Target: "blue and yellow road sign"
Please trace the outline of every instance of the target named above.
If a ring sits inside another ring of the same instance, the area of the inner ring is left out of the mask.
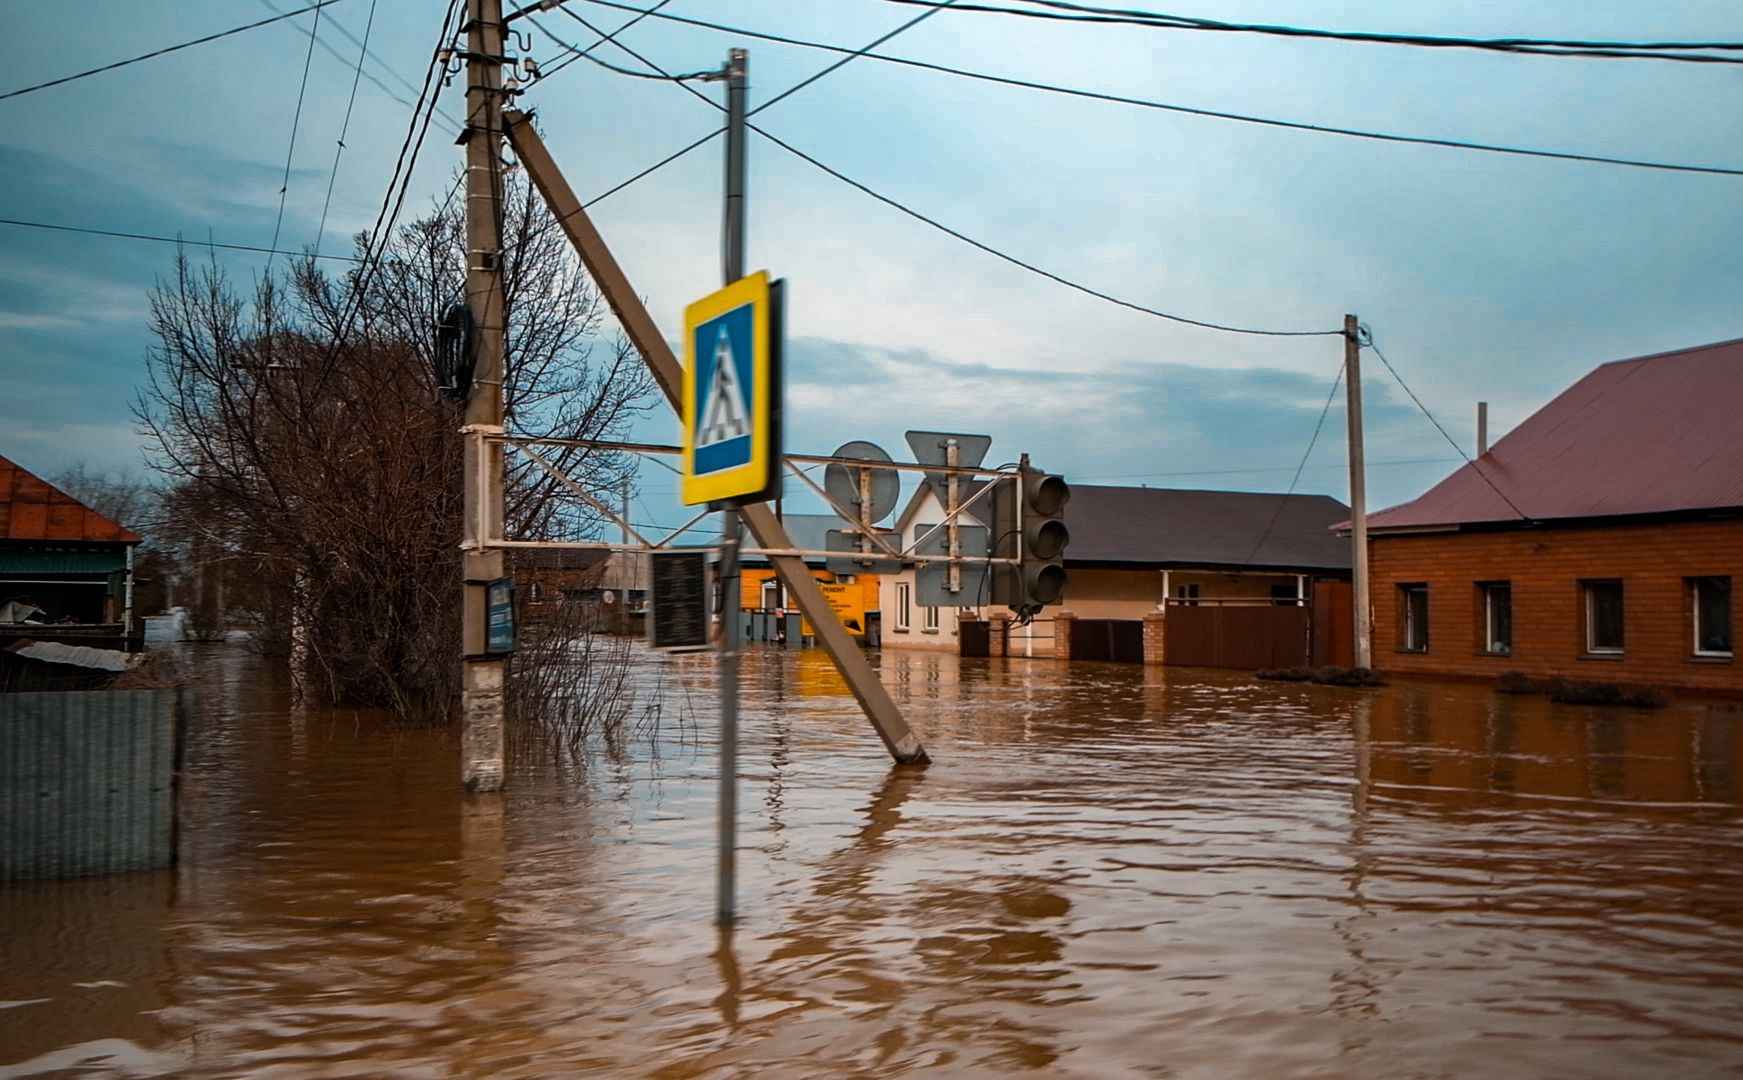
[[[682,502],[693,504],[727,501],[745,503],[773,499],[780,486],[780,356],[784,328],[781,307],[782,281],[771,281],[766,272],[758,271],[685,308],[685,359],[682,395],[683,453]]]

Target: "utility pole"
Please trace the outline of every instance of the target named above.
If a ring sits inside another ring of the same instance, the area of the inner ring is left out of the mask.
[[[502,64],[504,40],[501,0],[467,0],[467,114],[470,119],[463,136],[466,156],[466,295],[473,322],[476,347],[475,377],[465,403],[463,483],[462,779],[466,791],[497,792],[503,784],[505,658],[487,653],[487,584],[505,574],[502,550],[485,547],[488,540],[501,536],[503,513],[503,445],[486,437],[503,434],[503,336],[504,308],[501,223]]]
[[[1365,465],[1360,368],[1360,346],[1357,317],[1347,313],[1344,320],[1345,378],[1347,391],[1348,441],[1352,543],[1354,650],[1355,667],[1366,668],[1372,667],[1371,642],[1371,620],[1365,487]]]
[[[1480,400],[1477,404],[1476,435],[1476,446],[1477,456],[1480,457],[1487,453],[1489,444],[1488,435],[1488,403]]]
[[[723,512],[719,572],[723,627],[719,672],[720,750],[717,900],[717,922],[728,927],[735,921],[739,654],[741,643],[739,583],[740,513],[736,503],[728,501]],[[724,185],[723,284],[728,285],[744,277],[745,215],[745,144],[747,51],[732,48],[726,67],[728,114]],[[772,464],[779,471],[781,462]]]

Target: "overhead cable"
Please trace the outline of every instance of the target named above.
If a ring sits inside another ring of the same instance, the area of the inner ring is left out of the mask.
[[[1412,390],[1378,347],[1369,328],[1364,326],[1359,328],[1360,346],[1371,350],[1418,408],[1428,419],[1465,462],[1514,512],[1521,519],[1530,523],[1531,518],[1521,510],[1465,452]]]
[[[288,183],[291,172],[301,113],[305,99],[309,73],[322,11],[316,8],[309,36],[289,138],[278,207],[273,236],[270,247],[277,250],[288,194]],[[273,256],[269,255],[266,266],[270,272]]]
[[[194,39],[129,58],[44,82],[0,93],[0,101],[71,82],[231,36],[321,9],[342,1],[338,0],[318,0],[318,2],[296,10]]]
[[[576,49],[568,56],[552,65],[549,69],[542,72],[539,78],[548,78],[584,56],[590,56],[592,52],[608,42],[612,42],[621,34],[672,2],[672,0],[661,0],[654,7],[645,11],[640,11],[609,34],[602,35],[591,45],[584,49]]]
[[[860,52],[866,59],[1012,87],[1200,117],[1281,129],[1392,143],[1433,146],[1486,153],[1697,174],[1743,176],[1743,168],[1674,163],[1568,151],[1557,151],[1467,140],[1402,134],[1250,115],[1170,103],[1075,88],[874,53]],[[767,33],[671,14],[647,11],[613,0],[585,0],[596,5],[619,10],[637,12],[668,21],[781,44],[840,53],[857,52],[846,47]]]
[[[1644,59],[1694,63],[1743,64],[1743,57],[1709,55],[1700,51],[1743,51],[1743,42],[1727,41],[1685,42],[1619,42],[1516,38],[1491,39],[1330,30],[1280,25],[1227,23],[1215,20],[1136,10],[1097,7],[1053,0],[1019,0],[1055,10],[1035,10],[976,3],[948,5],[942,0],[885,0],[891,3],[932,8],[951,6],[962,12],[997,14],[1052,21],[1127,25],[1157,29],[1224,32],[1432,48],[1460,48],[1516,54],[1592,58]]]
[[[371,0],[369,11],[363,38],[359,45],[359,52],[354,74],[354,78],[337,143],[314,247],[314,251],[318,253],[324,234],[340,161],[346,147],[345,143],[365,60],[369,55],[367,45],[372,28],[378,0]]]
[[[1288,488],[1279,501],[1270,520],[1251,550],[1241,564],[1250,564],[1271,535],[1288,501],[1292,497],[1315,446],[1344,375],[1344,364],[1340,361],[1336,374],[1305,450],[1295,470]]]
[[[1084,285],[992,247],[884,195],[836,170],[747,120],[746,126],[787,151],[848,185],[909,216],[999,259],[1077,291],[1131,310],[1179,323],[1225,332],[1261,336],[1297,337],[1342,335],[1343,330],[1281,330],[1244,327],[1201,320],[1166,312],[1119,298]],[[636,59],[663,74],[660,66],[620,42],[612,43]],[[853,55],[804,81],[800,86],[806,85],[866,52],[858,49]],[[686,85],[675,84],[718,110],[720,105]],[[670,161],[718,135],[718,130],[665,160]],[[795,87],[748,113],[754,115],[791,93]],[[637,179],[633,178],[608,191],[607,196]],[[572,16],[592,28],[584,19],[570,11]],[[888,40],[892,32],[877,40]],[[637,175],[645,175],[658,165]],[[899,29],[913,25],[916,20]]]
[[[82,227],[9,218],[0,218],[0,225],[4,225],[107,237],[258,253],[296,255],[301,253],[279,250],[258,246],[223,243],[212,241],[189,241],[182,237],[173,237],[135,232]],[[313,258],[360,263],[361,259],[353,256],[312,254]]]
[[[359,48],[366,58],[408,92],[417,95],[418,87],[376,53],[367,48],[368,33],[366,28],[365,38],[361,40],[354,34],[331,12],[326,12],[323,22],[337,32],[350,44]],[[389,98],[407,108],[414,108],[414,102],[396,91],[366,67],[362,72],[362,78],[368,81]],[[352,60],[318,33],[315,40],[326,53],[344,66],[352,66]],[[439,111],[436,119],[443,128],[457,136],[461,129],[460,120]],[[275,0],[258,0],[262,6],[273,12],[281,11]]]

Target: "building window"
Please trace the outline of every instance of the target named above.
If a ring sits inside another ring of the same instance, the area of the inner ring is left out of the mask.
[[[1270,587],[1270,594],[1273,604],[1279,606],[1300,606],[1302,601],[1297,584],[1291,583],[1289,584],[1275,584]]]
[[[762,592],[761,607],[766,610],[774,610],[780,608],[780,585],[778,580],[771,579],[762,583]]]
[[[1624,612],[1623,583],[1619,580],[1582,581],[1586,634],[1586,651],[1591,654],[1621,654],[1624,647]]]
[[[1410,652],[1427,652],[1429,647],[1429,625],[1428,586],[1422,582],[1398,585],[1401,616],[1400,621],[1400,650]]]
[[[1512,650],[1512,610],[1510,581],[1478,583],[1482,601],[1483,623],[1482,651],[1493,654],[1510,654]]]
[[[911,607],[911,583],[896,583],[896,597],[893,629],[897,632],[906,633],[910,630]]]
[[[938,632],[940,624],[939,608],[934,606],[922,607],[922,617],[923,621],[922,628],[924,632],[934,633]]]
[[[1709,576],[1689,579],[1693,620],[1694,653],[1699,656],[1730,657],[1733,653],[1732,583],[1730,577]]]
[[[1180,606],[1198,606],[1200,594],[1200,585],[1196,583],[1182,584],[1176,587],[1176,597]]]

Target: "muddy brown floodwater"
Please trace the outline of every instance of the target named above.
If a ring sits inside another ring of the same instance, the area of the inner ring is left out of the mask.
[[[661,693],[659,732],[602,748],[583,772],[522,759],[502,798],[461,796],[454,738],[345,712],[295,714],[244,653],[212,646],[197,657],[206,679],[184,787],[182,861],[173,871],[0,889],[0,1075],[363,1077],[762,1076],[1384,1077],[1690,1077],[1743,1075],[1743,712],[1688,708],[1641,713],[1564,707],[1463,686],[1408,685],[1372,692],[1255,683],[1234,673],[885,653],[881,670],[936,759],[925,771],[893,770],[823,655],[753,651],[746,661],[740,869],[743,921],[728,939],[713,929],[712,671],[705,657],[641,659],[643,703]]]

